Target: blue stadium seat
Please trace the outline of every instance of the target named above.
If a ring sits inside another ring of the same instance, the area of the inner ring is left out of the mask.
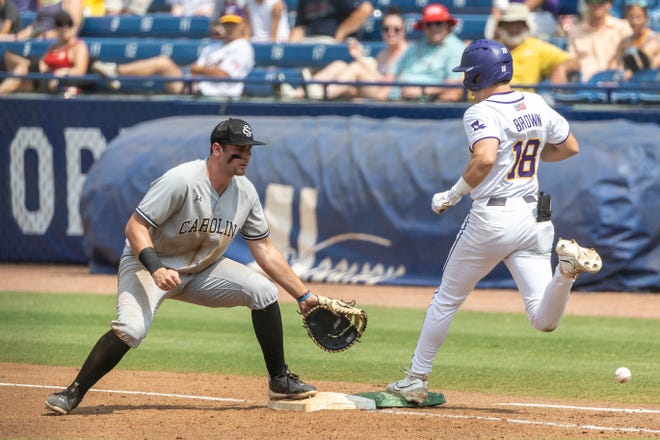
[[[32,11],[23,11],[18,13],[21,19],[22,26],[25,27],[33,22],[33,21],[36,16],[36,12]]]
[[[186,40],[164,39],[132,38],[83,38],[88,44],[91,57],[97,58],[106,61],[111,61],[121,63],[162,55],[169,56],[177,65],[186,65],[195,61],[198,57],[201,48],[207,40],[201,39],[190,39]]]
[[[620,70],[612,70],[600,71],[593,75],[584,85],[584,89],[576,88],[560,91],[555,90],[552,94],[553,99],[557,102],[566,104],[573,103],[609,103],[612,99],[611,94],[615,93],[620,84],[624,81],[623,74]]]
[[[84,38],[89,47],[90,57],[113,62],[123,63],[138,59],[148,58],[160,55],[167,55],[180,65],[190,64],[197,59],[200,48],[205,40],[144,39],[104,38]],[[23,56],[41,56],[53,42],[50,41],[25,41],[21,42],[0,42],[0,53],[10,50]]]
[[[448,0],[446,1],[441,1],[441,3],[448,7],[448,8],[452,14],[490,14],[492,6],[492,0]]]
[[[645,70],[634,72],[630,79],[625,84],[625,88],[613,94],[613,101],[621,103],[644,104],[660,104],[660,69],[645,69]]]
[[[81,37],[124,37],[175,38],[204,38],[209,36],[209,18],[204,16],[178,17],[162,13],[149,13],[143,16],[124,15],[95,17],[85,17],[80,34]],[[23,26],[30,24],[36,15],[34,12],[21,12]]]
[[[579,1],[577,0],[561,0],[559,3],[559,12],[558,10],[559,15],[579,15],[578,6]]]
[[[247,97],[272,97],[274,94],[274,84],[268,83],[276,80],[287,83],[294,87],[302,84],[303,79],[300,68],[257,67],[255,67],[246,79],[242,96]]]
[[[53,42],[47,41],[35,41],[25,40],[27,41],[13,42],[0,42],[0,55],[4,53],[6,49],[24,57],[36,56],[40,56],[45,53],[47,49]]]
[[[155,13],[142,16],[123,15],[119,16],[89,17],[85,18],[80,34],[83,37],[99,37],[103,38],[115,37],[182,38],[204,38],[209,36],[209,18],[204,16],[178,17],[160,13]]]
[[[568,47],[568,42],[566,37],[552,37],[547,41],[563,50],[567,51]]]
[[[267,43],[254,43],[253,45],[255,52],[255,61],[257,66],[298,67],[323,67],[333,61],[337,60],[352,61],[346,44],[318,44],[296,43],[275,44]],[[383,47],[383,43],[365,43],[364,45],[367,50],[368,54],[374,54]]]

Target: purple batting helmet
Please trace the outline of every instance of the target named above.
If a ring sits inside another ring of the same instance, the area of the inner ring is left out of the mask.
[[[513,71],[512,57],[508,49],[500,43],[495,41],[482,39],[483,40],[475,40],[466,47],[463,52],[460,65],[451,69],[455,72],[464,72],[464,84],[467,89],[471,91],[476,91],[497,83],[510,81],[512,79]]]

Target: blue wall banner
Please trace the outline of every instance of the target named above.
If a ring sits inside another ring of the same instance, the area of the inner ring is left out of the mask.
[[[114,100],[2,99],[0,220],[7,237],[0,246],[0,261],[84,263],[96,271],[113,271],[124,242],[123,226],[152,179],[179,162],[207,156],[211,127],[230,115],[251,121],[257,138],[266,140],[270,146],[254,148],[248,175],[258,188],[268,214],[273,238],[303,277],[315,281],[425,285],[437,285],[446,256],[469,206],[468,198],[439,217],[429,210],[432,193],[447,189],[458,177],[468,160],[461,118],[465,107],[417,106],[372,106],[373,115],[350,115],[355,107],[336,104],[303,106],[182,100]],[[553,220],[557,235],[598,249],[605,264],[600,274],[580,277],[576,286],[582,290],[660,292],[660,225],[655,214],[660,208],[660,151],[656,144],[660,131],[658,117],[641,108],[631,120],[595,112],[592,118],[580,110],[564,109],[582,149],[579,155],[561,163],[542,164],[540,174],[541,189],[553,196]],[[505,268],[499,266],[478,287],[511,288],[514,284]],[[244,242],[236,241],[227,255],[244,263],[251,260]]]
[[[459,176],[468,160],[462,124],[459,120],[437,121],[328,116],[296,118],[296,124],[283,117],[250,117],[256,137],[269,142],[267,147],[254,147],[248,175],[260,192],[274,239],[304,279],[356,283],[437,284],[441,268],[469,206],[467,199],[438,217],[429,209],[432,193],[448,188]],[[660,152],[655,145],[659,128],[654,124],[637,124],[626,121],[612,121],[605,126],[598,122],[573,123],[574,134],[583,141],[581,154],[564,162],[541,165],[540,180],[542,189],[553,196],[554,222],[558,236],[574,238],[584,245],[598,248],[605,265],[600,274],[580,277],[578,286],[586,290],[659,290],[660,229],[653,212],[660,207],[660,178]],[[119,135],[90,170],[82,195],[81,209],[85,233],[85,250],[95,265],[114,268],[121,252],[124,225],[151,182],[171,166],[208,155],[209,135],[219,118],[200,116],[167,118],[142,123]],[[501,266],[482,282],[481,287],[513,288],[511,276]],[[246,244],[240,241],[231,246],[228,256],[243,262],[251,262]]]

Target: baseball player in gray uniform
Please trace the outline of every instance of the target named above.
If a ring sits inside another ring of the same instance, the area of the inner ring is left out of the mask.
[[[213,129],[210,139],[210,154],[206,160],[197,160],[174,167],[153,182],[126,225],[126,244],[120,261],[118,274],[117,314],[109,331],[102,336],[92,350],[73,383],[65,389],[48,397],[45,406],[58,414],[67,414],[77,407],[87,391],[116,365],[130,348],[136,348],[147,335],[155,314],[162,301],[169,298],[209,307],[249,307],[256,337],[261,347],[269,376],[269,395],[271,399],[301,399],[315,395],[316,389],[290,372],[285,362],[282,325],[276,285],[259,273],[222,255],[238,234],[245,239],[256,262],[268,275],[298,301],[301,313],[305,314],[318,303],[318,299],[293,272],[285,258],[269,238],[269,230],[256,189],[245,176],[253,145],[265,145],[253,138],[251,126],[243,120],[231,118],[220,123]]]
[[[464,73],[464,85],[478,101],[465,112],[463,121],[469,144],[469,161],[463,174],[451,189],[433,195],[432,210],[439,214],[460,201],[469,192],[473,200],[471,209],[463,224],[446,261],[441,282],[427,311],[410,366],[404,378],[387,386],[386,390],[411,402],[422,403],[428,396],[428,379],[435,356],[446,338],[455,313],[478,282],[501,261],[506,265],[521,293],[529,321],[538,331],[551,332],[557,327],[562,316],[575,278],[582,272],[597,273],[602,267],[600,256],[592,249],[581,248],[574,240],[559,240],[556,247],[559,263],[553,275],[551,264],[551,254],[554,232],[549,216],[549,198],[538,191],[537,171],[540,161],[552,162],[566,159],[578,153],[579,144],[570,131],[568,122],[535,93],[513,91],[509,85],[513,74],[511,54],[502,44],[489,40],[476,40],[465,48],[460,65],[453,70]]]

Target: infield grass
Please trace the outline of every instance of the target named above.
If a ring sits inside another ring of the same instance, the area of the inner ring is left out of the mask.
[[[533,329],[523,314],[511,314],[458,311],[448,338],[438,354],[430,380],[431,390],[453,390],[512,395],[593,400],[634,404],[660,404],[660,320],[565,316],[558,329],[551,333],[542,333]],[[117,368],[139,370],[180,371],[265,376],[263,359],[252,329],[249,309],[211,309],[174,301],[164,301],[148,336],[139,348],[128,353]],[[47,365],[81,366],[90,350],[115,316],[115,296],[109,295],[27,294],[0,291],[0,361]],[[365,383],[365,391],[374,391],[401,377],[400,368],[408,366],[426,310],[368,307],[369,323],[362,342],[342,353],[330,354],[318,349],[307,337],[294,304],[282,304],[287,362],[293,371],[308,381],[325,380]],[[631,369],[633,377],[629,383],[619,384],[613,378],[614,372],[621,365]]]

